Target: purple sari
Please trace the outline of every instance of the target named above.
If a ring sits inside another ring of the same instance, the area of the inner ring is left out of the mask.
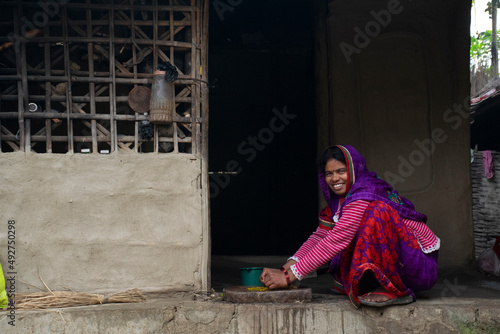
[[[334,288],[343,293],[347,294],[354,305],[359,306],[358,296],[368,292],[378,284],[399,297],[411,295],[415,301],[415,292],[430,289],[435,283],[437,279],[437,264],[438,250],[426,255],[421,249],[417,239],[407,226],[403,223],[402,218],[425,222],[427,218],[424,214],[418,213],[410,201],[400,196],[389,184],[382,180],[374,173],[367,170],[364,159],[353,147],[347,146],[338,146],[345,155],[348,174],[348,193],[340,205],[340,216],[345,205],[356,200],[366,200],[371,202],[365,212],[356,235],[348,247],[332,259],[330,266],[330,272],[335,278]],[[336,212],[339,206],[339,197],[332,192],[326,183],[324,170],[319,170],[319,176],[320,186],[332,213]]]

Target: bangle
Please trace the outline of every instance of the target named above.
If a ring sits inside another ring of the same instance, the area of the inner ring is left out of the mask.
[[[284,267],[281,267],[280,269],[285,275],[286,280],[288,288],[289,286],[290,288],[291,284],[289,275],[287,271]]]

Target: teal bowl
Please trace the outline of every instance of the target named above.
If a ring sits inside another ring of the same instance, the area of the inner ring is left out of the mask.
[[[244,286],[263,286],[259,280],[259,278],[264,268],[262,267],[250,267],[246,268],[239,268],[241,277],[241,284]]]

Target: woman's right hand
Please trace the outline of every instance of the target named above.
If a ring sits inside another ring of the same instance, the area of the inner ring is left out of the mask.
[[[285,288],[288,286],[288,283],[283,272],[279,269],[268,268],[264,268],[262,273],[259,279],[261,283],[270,289]]]

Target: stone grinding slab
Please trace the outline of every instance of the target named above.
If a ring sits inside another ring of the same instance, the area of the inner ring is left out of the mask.
[[[268,290],[260,291],[265,288],[261,287],[237,286],[223,288],[223,300],[226,301],[236,303],[262,303],[266,302],[277,303],[302,302],[307,302],[312,300],[312,292],[311,288],[302,287],[296,288],[273,290]]]

